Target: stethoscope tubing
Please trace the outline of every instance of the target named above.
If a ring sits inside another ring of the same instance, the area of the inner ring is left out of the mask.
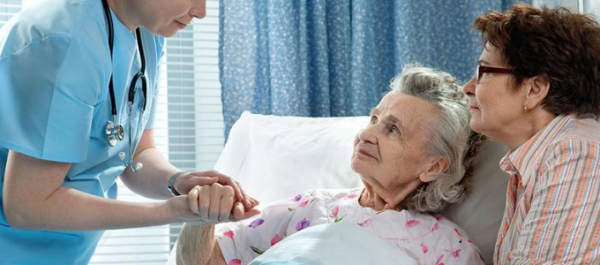
[[[142,85],[142,105],[141,114],[137,125],[138,131],[136,136],[141,128],[142,116],[146,109],[147,99],[147,82],[145,74],[146,66],[145,55],[143,47],[143,42],[140,28],[137,28],[135,33],[141,64],[140,71],[135,74],[128,88],[128,97],[129,123],[128,134],[129,156],[128,160],[126,160],[124,151],[119,153],[119,157],[123,162],[126,167],[130,167],[133,172],[141,169],[143,165],[140,163],[133,165],[133,157],[137,148],[137,144],[133,142],[133,106],[135,98],[135,89],[138,79],[141,79]],[[112,72],[109,81],[109,88],[111,107],[112,121],[108,120],[105,132],[108,144],[112,147],[116,146],[117,141],[122,141],[124,137],[123,126],[116,122],[118,114],[116,104]],[[111,59],[111,64],[113,61],[114,31],[112,18],[107,0],[102,0],[103,7],[108,29],[108,40]]]
[[[147,94],[147,81],[144,73],[146,68],[145,53],[143,47],[143,42],[141,34],[141,29],[137,27],[136,32],[136,37],[138,49],[140,56],[141,66],[140,70],[134,77],[129,87],[128,94],[128,101],[133,104],[135,97],[135,85],[138,78],[142,78],[142,92],[144,95],[143,106],[142,110],[145,111],[147,102],[146,98]],[[102,0],[103,6],[108,28],[108,36],[109,48],[111,56],[111,62],[113,62],[114,33],[114,28],[112,18],[108,4],[107,0]],[[113,80],[113,76],[112,72],[109,81],[109,90],[111,105],[111,114],[115,117],[118,115],[115,96]]]

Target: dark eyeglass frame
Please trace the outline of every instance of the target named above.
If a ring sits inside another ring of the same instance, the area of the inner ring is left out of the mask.
[[[480,65],[478,63],[476,70],[476,83],[478,84],[480,80],[484,73],[492,73],[511,74],[515,74],[515,70],[513,69],[503,68],[491,67]]]

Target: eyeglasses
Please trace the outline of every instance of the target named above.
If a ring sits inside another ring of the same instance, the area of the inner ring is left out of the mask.
[[[484,73],[496,73],[509,74],[513,74],[515,73],[514,69],[500,68],[483,66],[478,64],[476,68],[475,76],[476,78],[476,83],[478,84],[481,78]]]

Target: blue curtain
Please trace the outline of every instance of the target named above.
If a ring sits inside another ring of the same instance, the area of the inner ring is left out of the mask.
[[[254,113],[318,117],[367,115],[389,88],[390,80],[399,73],[405,64],[414,62],[448,71],[465,83],[472,75],[481,50],[480,36],[472,27],[473,20],[487,10],[505,10],[517,1],[513,0],[220,0],[220,74],[226,137],[231,126],[246,109]]]

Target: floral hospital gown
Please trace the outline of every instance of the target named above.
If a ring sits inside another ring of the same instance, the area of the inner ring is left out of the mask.
[[[404,210],[399,212],[391,210],[380,212],[359,205],[358,200],[363,188],[346,190],[313,190],[302,193],[293,198],[275,202],[264,209],[261,215],[239,222],[225,224],[217,229],[216,236],[227,265],[246,264],[275,244],[289,236],[310,226],[339,222],[354,222],[371,233],[384,239],[410,256],[419,264],[428,265],[457,265],[484,264],[480,257],[478,249],[458,226],[440,215],[434,216]]]

